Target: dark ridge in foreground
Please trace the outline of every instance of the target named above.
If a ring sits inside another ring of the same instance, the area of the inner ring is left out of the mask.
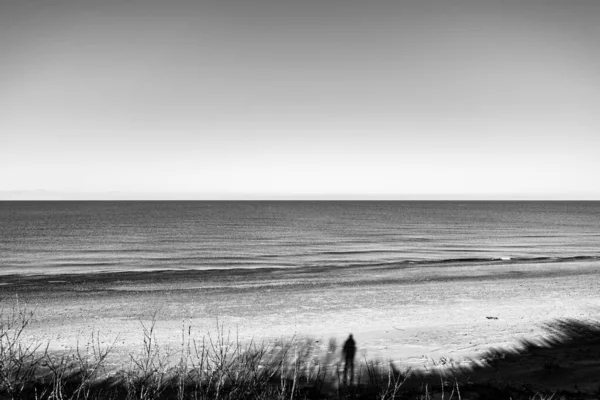
[[[484,382],[492,384],[509,383],[514,386],[539,391],[565,392],[574,398],[600,398],[600,321],[587,322],[573,319],[562,319],[544,325],[549,336],[538,342],[527,340],[521,341],[521,348],[512,352],[493,350],[484,355],[484,361],[480,366],[460,372],[476,382]],[[584,397],[587,393],[592,397]]]

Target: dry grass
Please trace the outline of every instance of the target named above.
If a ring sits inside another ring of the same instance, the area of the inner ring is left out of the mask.
[[[366,360],[358,365],[354,384],[344,384],[341,378],[337,343],[332,339],[324,349],[312,341],[293,338],[285,342],[263,343],[242,343],[236,334],[217,321],[215,332],[199,337],[192,336],[191,322],[181,324],[181,345],[177,348],[167,348],[157,342],[155,333],[156,317],[147,322],[140,321],[143,340],[139,351],[130,353],[127,362],[116,372],[107,372],[106,361],[116,342],[103,345],[98,332],[94,332],[88,340],[71,352],[51,353],[47,344],[26,342],[25,333],[36,311],[14,300],[10,307],[0,310],[0,398],[48,400],[136,399],[144,400],[159,399],[290,399],[379,399],[460,400],[472,398],[544,400],[567,399],[554,393],[521,393],[515,397],[515,390],[507,391],[497,387],[478,386],[457,374],[451,360],[441,359],[433,370],[425,374],[401,370],[397,365]]]

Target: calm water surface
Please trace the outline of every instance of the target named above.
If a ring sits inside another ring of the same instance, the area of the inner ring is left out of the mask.
[[[541,262],[572,257],[600,259],[600,202],[168,202],[151,202],[0,202],[0,274],[86,272],[137,270],[279,267],[337,267],[382,264],[422,263],[460,259],[466,263],[492,259],[537,259]]]

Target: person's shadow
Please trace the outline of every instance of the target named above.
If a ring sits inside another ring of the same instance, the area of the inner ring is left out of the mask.
[[[344,385],[348,385],[348,380],[352,385],[354,376],[354,361],[356,353],[356,344],[351,333],[348,338],[343,345],[342,352],[344,359],[343,381]]]

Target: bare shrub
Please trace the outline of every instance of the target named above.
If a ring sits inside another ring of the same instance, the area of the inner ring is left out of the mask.
[[[39,372],[47,353],[47,346],[43,348],[42,343],[29,341],[24,338],[25,330],[32,320],[35,310],[28,309],[27,304],[21,304],[17,298],[9,309],[0,308],[0,393],[5,393],[12,399],[21,398],[24,391],[31,386]]]

